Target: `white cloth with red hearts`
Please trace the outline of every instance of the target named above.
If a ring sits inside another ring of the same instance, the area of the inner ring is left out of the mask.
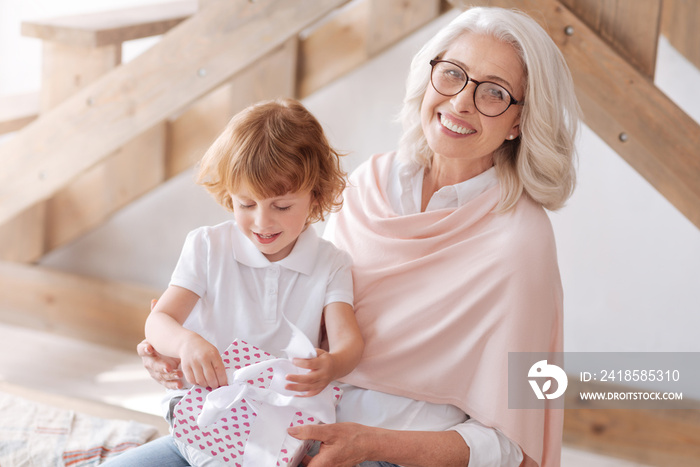
[[[177,445],[191,464],[199,466],[296,466],[311,445],[291,437],[287,434],[288,427],[306,424],[331,423],[335,422],[335,406],[340,399],[341,389],[330,386],[316,396],[306,398],[296,397],[297,393],[284,389],[287,374],[307,371],[292,365],[291,358],[308,358],[315,355],[315,349],[305,336],[295,334],[285,352],[288,358],[277,358],[240,340],[235,340],[222,355],[226,369],[229,384],[213,391],[209,388],[194,386],[175,408],[172,433]]]

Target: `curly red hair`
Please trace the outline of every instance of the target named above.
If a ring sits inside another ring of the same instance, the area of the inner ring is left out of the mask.
[[[331,147],[319,122],[299,101],[292,99],[278,99],[254,104],[235,115],[224,130],[207,151],[201,160],[197,182],[205,187],[221,205],[230,211],[234,210],[231,196],[244,184],[255,197],[262,199],[281,196],[287,193],[310,191],[313,201],[309,219],[309,223],[324,219],[328,213],[339,210],[342,205],[341,194],[346,184],[346,173],[341,169],[340,154]]]

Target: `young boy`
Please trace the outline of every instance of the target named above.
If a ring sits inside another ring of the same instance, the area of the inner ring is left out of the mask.
[[[188,383],[214,388],[228,384],[220,355],[236,337],[279,357],[291,337],[284,317],[301,329],[316,347],[320,347],[323,328],[328,342],[328,350],[318,349],[316,358],[294,360],[294,364],[311,371],[304,374],[289,375],[287,388],[305,396],[317,395],[332,381],[349,373],[359,361],[364,346],[354,314],[350,257],[327,241],[320,239],[309,225],[342,205],[340,195],[345,186],[345,176],[340,167],[339,154],[331,148],[318,121],[297,101],[287,99],[260,103],[237,114],[203,157],[198,179],[222,206],[233,212],[234,220],[211,227],[200,227],[189,234],[168,288],[156,304],[146,322],[146,339],[160,354],[180,358],[182,371]],[[114,459],[148,465],[148,457],[162,463],[164,456],[180,456],[170,436],[138,448]],[[171,411],[178,397],[187,393],[186,389],[169,391],[167,407]]]

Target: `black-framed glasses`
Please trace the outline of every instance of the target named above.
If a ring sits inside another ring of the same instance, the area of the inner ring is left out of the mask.
[[[470,81],[476,85],[473,96],[476,109],[482,114],[488,117],[496,117],[506,112],[511,105],[523,105],[524,103],[515,99],[509,91],[499,84],[487,81],[480,82],[470,78],[462,67],[452,62],[445,60],[430,60],[431,69],[431,83],[436,92],[447,97],[457,95],[467,86]]]

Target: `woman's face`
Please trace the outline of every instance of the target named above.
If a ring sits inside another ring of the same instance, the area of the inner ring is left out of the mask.
[[[511,105],[506,112],[496,117],[488,117],[483,115],[475,108],[473,95],[476,85],[470,81],[462,91],[454,96],[442,96],[429,83],[421,105],[421,124],[429,146],[437,157],[460,160],[476,169],[475,173],[480,173],[493,165],[493,152],[506,140],[519,136],[520,106]],[[524,99],[525,74],[517,53],[513,47],[490,36],[467,32],[457,38],[440,58],[458,64],[467,72],[470,79],[495,82],[506,88],[518,102]]]

